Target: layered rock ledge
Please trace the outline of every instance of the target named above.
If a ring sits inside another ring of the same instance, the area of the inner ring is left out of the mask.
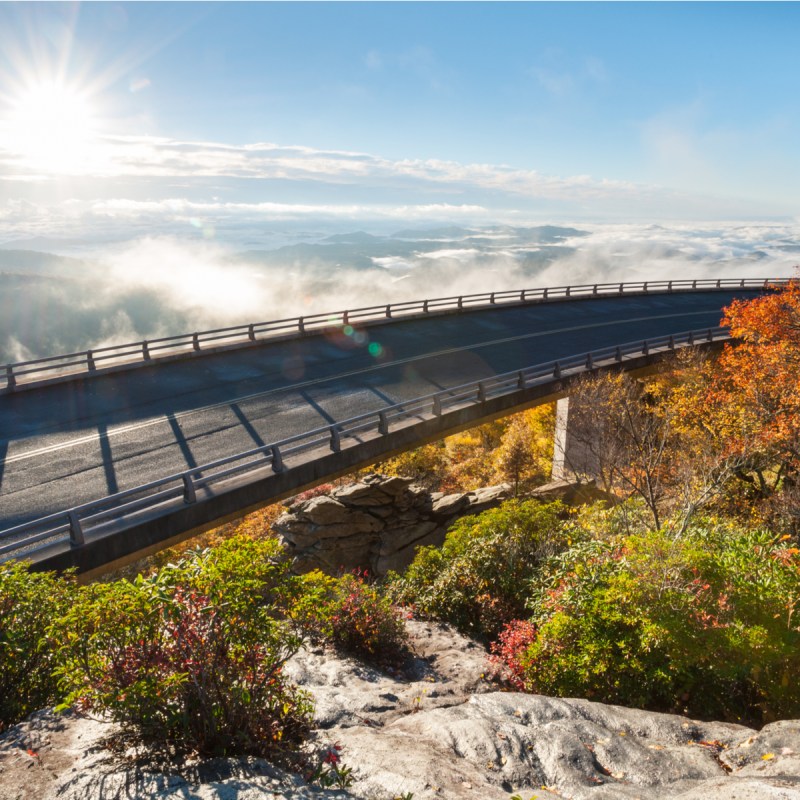
[[[302,572],[320,569],[330,574],[358,569],[383,577],[389,570],[400,571],[410,564],[419,545],[442,545],[447,530],[456,518],[490,509],[510,496],[510,488],[507,484],[447,495],[440,492],[431,492],[403,477],[389,477],[373,474],[354,484],[293,504],[273,525],[293,555],[295,571]]]

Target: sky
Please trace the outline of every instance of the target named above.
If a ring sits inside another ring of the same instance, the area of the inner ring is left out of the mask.
[[[368,304],[472,292],[603,281],[787,276],[796,273],[800,242],[800,165],[796,138],[800,125],[800,6],[796,3],[464,3],[456,2],[260,3],[0,3],[0,363],[123,341]]]
[[[0,3],[0,242],[81,232],[96,237],[163,223],[171,231],[192,226],[212,237],[233,217],[271,224],[325,219],[344,224],[355,219],[379,223],[432,222],[794,220],[800,212],[800,161],[796,135],[800,127],[800,5],[793,3],[109,3],[4,3]]]

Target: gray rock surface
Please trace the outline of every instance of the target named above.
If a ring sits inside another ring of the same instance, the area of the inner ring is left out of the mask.
[[[317,568],[331,574],[358,569],[382,576],[390,570],[402,570],[412,561],[417,547],[424,545],[441,545],[450,524],[460,516],[477,513],[492,507],[510,496],[509,486],[503,485],[444,496],[440,493],[430,493],[405,478],[370,475],[362,481],[293,505],[273,525],[294,556],[294,567],[299,573]]]
[[[306,785],[300,777],[277,768],[263,759],[216,759],[186,766],[179,775],[143,767],[114,756],[103,746],[103,741],[115,732],[115,726],[109,723],[69,714],[61,715],[41,710],[10,730],[0,740],[0,799],[7,800],[187,800],[301,800],[346,800],[354,796],[345,791],[324,790]]]
[[[523,799],[569,798],[577,800],[800,800],[800,721],[779,721],[757,731],[737,725],[691,721],[679,716],[646,712],[579,700],[499,692],[484,679],[485,653],[479,646],[442,625],[411,620],[408,625],[415,654],[398,674],[387,674],[317,649],[300,652],[287,665],[288,674],[312,693],[316,702],[315,730],[308,750],[314,753],[337,742],[345,765],[353,768],[354,784],[347,790],[321,790],[261,759],[219,759],[188,765],[178,773],[147,769],[111,756],[101,741],[115,730],[113,725],[72,715],[39,712],[0,737],[0,797],[4,800],[97,800],[144,798],[163,800],[252,800],[259,798],[393,800],[410,792],[415,800],[500,800],[518,792]]]

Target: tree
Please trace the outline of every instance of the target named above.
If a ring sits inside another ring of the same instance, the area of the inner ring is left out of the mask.
[[[670,476],[668,465],[669,446],[672,435],[671,417],[647,392],[647,387],[625,373],[610,374],[606,373],[580,381],[570,395],[568,431],[572,444],[567,451],[568,466],[579,477],[597,478],[605,491],[625,497],[639,496],[647,506],[657,529],[662,521],[662,506]],[[568,461],[577,450],[581,461]]]
[[[514,496],[518,495],[521,487],[539,481],[545,481],[549,473],[553,443],[554,415],[554,406],[549,404],[515,414],[509,418],[499,446],[494,453],[495,479],[511,483],[514,488]]]
[[[706,363],[691,372],[691,380],[676,391],[676,407],[685,431],[693,431],[697,442],[701,433],[715,442],[719,467],[726,466],[737,480],[739,494],[761,502],[763,508],[772,508],[773,515],[788,516],[794,526],[800,511],[800,494],[797,490],[800,470],[800,283],[793,281],[784,288],[771,290],[763,296],[749,301],[735,301],[725,309],[723,324],[729,326],[735,342],[727,345],[716,361]],[[774,502],[779,495],[781,503]]]

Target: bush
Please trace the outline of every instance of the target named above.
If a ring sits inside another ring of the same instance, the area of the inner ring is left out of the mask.
[[[50,622],[68,608],[77,589],[72,577],[60,578],[51,573],[30,572],[26,564],[13,562],[0,564],[0,731],[24,718],[32,712],[55,703],[58,698],[57,682],[53,675],[54,659],[46,634]]]
[[[276,609],[295,598],[298,586],[278,557],[276,542],[235,537],[216,549],[195,554],[149,578],[86,586],[53,631],[61,642],[59,676],[69,704],[107,714],[122,725],[125,737],[154,747],[209,756],[242,754],[273,755],[301,739],[310,720],[311,706],[305,695],[287,682],[282,673],[283,664],[299,647],[300,641],[276,615]]]
[[[800,714],[800,689],[794,677],[800,668],[800,631],[794,618],[800,598],[800,552],[767,531],[742,531],[717,524],[694,528],[677,540],[659,531],[612,540],[581,542],[550,562],[549,577],[532,597],[534,636],[518,636],[519,628],[509,627],[494,651],[503,657],[521,687],[533,692],[563,696],[582,696],[598,701],[740,721],[766,720]]]
[[[400,614],[376,585],[367,583],[365,577],[349,574],[340,577],[336,598],[330,609],[330,628],[332,641],[337,648],[383,666],[397,665],[405,655],[407,635],[404,623]]]
[[[496,508],[475,516],[462,518],[451,527],[441,548],[430,546],[420,548],[413,562],[402,577],[392,577],[391,595],[397,602],[414,605],[418,613],[450,622],[464,633],[487,639],[495,638],[506,622],[525,614],[530,581],[535,577],[543,560],[567,546],[572,529],[563,521],[567,511],[561,503],[543,504],[534,501],[509,501]]]
[[[537,633],[535,625],[526,620],[511,620],[500,633],[496,642],[491,643],[492,654],[490,661],[495,666],[505,667],[502,674],[493,677],[505,677],[517,691],[523,691],[527,688],[526,673],[528,662],[526,655],[529,647],[535,642]]]
[[[308,634],[331,643],[339,651],[354,655],[380,667],[397,666],[407,653],[407,633],[401,614],[377,585],[369,582],[365,574],[346,574],[337,579],[329,578],[318,571],[305,575],[302,595],[293,615],[302,622]]]

